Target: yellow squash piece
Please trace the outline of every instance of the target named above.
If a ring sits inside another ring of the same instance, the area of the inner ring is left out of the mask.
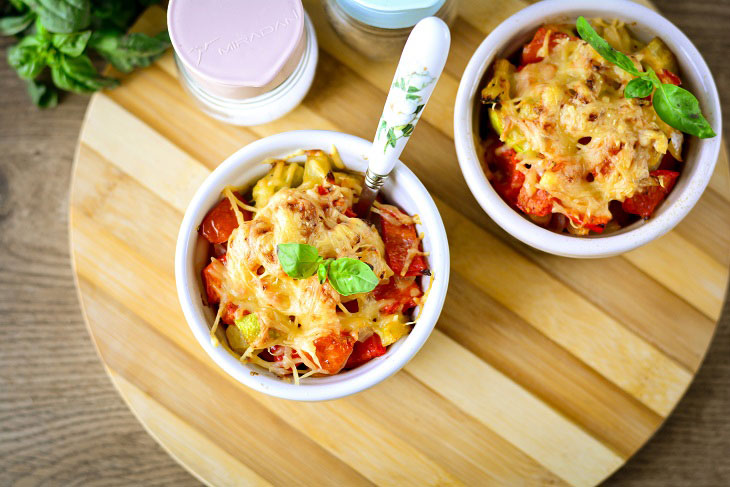
[[[302,183],[304,170],[300,164],[294,163],[287,163],[283,161],[277,161],[271,171],[256,183],[252,191],[252,195],[257,208],[264,208],[273,194],[282,189],[296,187]]]
[[[399,314],[385,316],[378,324],[378,326],[375,330],[380,337],[383,346],[387,346],[397,341],[402,337],[408,334],[409,330],[408,325],[406,325],[403,315]]]
[[[327,175],[332,169],[332,164],[329,157],[323,151],[315,151],[307,156],[304,168],[303,182],[309,185],[323,184]]]

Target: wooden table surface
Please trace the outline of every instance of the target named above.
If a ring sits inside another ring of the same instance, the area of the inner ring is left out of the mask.
[[[73,484],[98,484],[191,485],[197,482],[161,450],[134,419],[109,382],[95,354],[80,314],[68,258],[67,203],[71,160],[87,98],[70,96],[54,111],[40,112],[28,105],[22,85],[4,63],[0,61],[0,243],[3,249],[0,265],[0,485]],[[626,467],[608,481],[608,485],[721,485],[730,475],[730,415],[730,309],[726,306],[715,341],[693,385],[663,429]],[[730,2],[718,0],[681,3],[669,0],[654,3],[693,39],[710,64],[722,94],[730,76],[730,68],[723,61],[730,44],[726,31],[730,24]],[[724,103],[727,127],[730,105]]]

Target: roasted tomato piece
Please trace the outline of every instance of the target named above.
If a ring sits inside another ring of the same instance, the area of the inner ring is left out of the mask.
[[[532,40],[523,47],[521,62],[521,68],[525,65],[542,61],[544,58],[538,55],[539,51],[544,45],[546,37],[548,37],[548,49],[551,49],[555,47],[560,39],[568,38],[572,37],[564,32],[556,31],[549,27],[540,27],[535,34]]]
[[[352,300],[347,302],[343,302],[342,305],[351,313],[357,313],[359,310],[359,304],[357,300]]]
[[[666,69],[663,69],[657,74],[662,83],[671,84],[678,86],[682,85],[681,84],[681,79],[677,75],[670,71]]]
[[[357,367],[369,361],[374,358],[384,355],[387,351],[387,348],[383,346],[379,334],[375,333],[362,342],[355,342],[352,353],[348,359],[345,368],[349,369]]]
[[[212,244],[219,244],[227,241],[234,229],[238,227],[238,221],[234,211],[228,198],[224,198],[206,214],[199,228],[199,233],[204,237]],[[252,215],[248,210],[240,209],[242,213],[244,220],[250,220]],[[234,194],[239,200],[244,201],[240,194]]]
[[[400,312],[404,312],[416,306],[415,299],[423,295],[423,291],[416,283],[414,279],[404,279],[394,275],[387,283],[378,285],[373,291],[375,299],[379,301],[386,301],[381,308],[381,312],[385,314],[394,314]]]
[[[420,249],[420,241],[414,224],[403,224],[399,221],[407,216],[396,208],[388,206],[389,207],[381,207],[382,211],[389,214],[389,216],[383,216],[381,220],[382,236],[385,247],[386,260],[393,273],[398,276],[403,275],[403,271],[408,255],[410,249]],[[404,275],[407,276],[415,276],[422,275],[424,271],[428,269],[426,261],[422,255],[415,255],[411,260],[408,268]]]
[[[353,350],[355,339],[349,335],[337,334],[333,334],[318,338],[314,342],[318,359],[323,370],[329,374],[336,374],[344,367]]]
[[[605,224],[600,224],[596,225],[590,224],[584,224],[585,227],[592,231],[596,233],[602,233],[605,229]]]
[[[524,182],[525,177],[523,173],[517,170],[517,154],[513,149],[505,147],[502,142],[495,142],[488,145],[485,152],[485,161],[492,175],[491,181],[494,188],[497,192],[506,202],[512,206],[517,206],[519,195]]]
[[[230,325],[234,325],[238,314],[238,306],[234,304],[229,302],[230,303],[226,303],[225,308],[221,314],[220,320],[224,323]]]
[[[605,230],[605,225],[611,220],[606,217],[598,217],[594,216],[590,217],[586,217],[585,215],[580,216],[570,215],[569,218],[575,223],[580,226],[582,226],[596,233],[601,233]]]
[[[227,250],[227,242],[220,244],[211,244],[211,256],[218,259],[222,261],[221,262],[225,263],[226,256]]]
[[[275,357],[270,353],[268,349],[264,349],[266,350],[263,350],[258,353],[258,357],[268,362],[273,362],[277,361]]]
[[[647,220],[652,215],[656,208],[672,190],[680,173],[675,171],[661,170],[655,170],[649,174],[656,179],[659,184],[649,187],[643,191],[625,200],[622,205],[623,209],[628,213],[635,214]]]
[[[208,303],[208,305],[211,305],[220,303],[220,296],[218,290],[221,286],[221,280],[219,270],[223,268],[222,264],[218,259],[214,259],[202,270],[202,277],[206,292]]]
[[[347,208],[344,213],[346,217],[353,218],[357,217],[357,214],[351,209],[353,208]]]
[[[545,216],[550,215],[552,211],[553,199],[546,191],[539,189],[529,196],[526,188],[523,186],[519,193],[516,206],[526,214],[537,216]]]
[[[568,224],[568,218],[564,215],[560,213],[553,213],[550,220],[547,225],[547,229],[548,228],[553,231],[558,233],[562,233],[566,228]]]
[[[612,215],[612,220],[620,226],[620,227],[624,227],[630,224],[635,220],[635,216],[627,213],[623,208],[622,203],[616,200],[612,200],[609,205],[609,210]]]
[[[663,157],[657,170],[672,171],[674,172],[679,166],[679,161],[668,151]]]
[[[274,345],[264,352],[271,357],[271,360],[268,360],[268,358],[264,358],[264,360],[278,362],[282,362],[284,358],[284,354],[279,352],[285,347],[279,345]],[[294,350],[292,349],[291,358],[294,359],[300,358],[299,354]],[[261,356],[261,354],[258,355]]]

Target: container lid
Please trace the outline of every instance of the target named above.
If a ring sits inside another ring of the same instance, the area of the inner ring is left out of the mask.
[[[214,82],[231,85],[260,87],[272,82],[292,56],[302,51],[297,50],[304,28],[302,0],[170,0],[168,10],[168,27],[171,40],[176,53],[185,66],[200,76]]]
[[[343,10],[350,16],[363,23],[376,27],[393,29],[411,27],[424,18],[433,15],[442,7],[446,0],[336,0]]]

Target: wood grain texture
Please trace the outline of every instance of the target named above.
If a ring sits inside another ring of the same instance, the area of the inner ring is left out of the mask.
[[[81,324],[67,260],[66,227],[66,191],[72,151],[85,101],[72,96],[57,111],[41,114],[28,107],[21,86],[4,64],[0,73],[0,143],[3,155],[0,159],[0,240],[5,251],[0,259],[0,329],[3,335],[0,344],[0,404],[0,484],[110,484],[192,485],[196,481],[177,466],[147,437],[105,380]],[[606,484],[625,485],[721,485],[730,473],[730,465],[724,453],[730,449],[730,429],[726,411],[730,408],[730,334],[726,309],[714,343],[688,394],[657,437]],[[659,7],[697,43],[715,73],[719,86],[727,86],[730,73],[723,57],[730,45],[725,32],[730,23],[728,2],[705,1],[688,4],[666,0]],[[479,434],[464,441],[468,444],[482,437],[485,455],[466,458],[454,454],[460,444],[422,447],[445,456],[454,476],[463,478],[482,464],[484,477],[469,477],[473,486],[483,479],[492,484],[522,478],[533,484],[554,483],[528,457],[510,465],[502,455],[515,459],[514,448],[500,442],[493,432],[465,427]],[[674,360],[692,370],[698,367],[703,345],[683,337],[683,322],[702,323],[700,310],[688,302],[677,309],[660,310],[660,316],[635,317],[630,330],[664,352],[674,350]],[[516,363],[486,342],[472,344],[470,350],[550,404],[564,399],[551,397],[543,382],[530,374],[530,364]],[[693,219],[681,236],[720,262],[728,257],[711,244],[718,238],[728,239],[728,232],[711,220]],[[399,390],[428,392],[407,372],[363,395],[363,407],[376,408],[382,395],[395,405],[403,401]],[[485,304],[496,316],[490,323],[489,339],[512,341],[509,325],[535,329],[518,317]],[[614,319],[628,326],[627,312],[612,305],[625,299],[619,292],[593,303]],[[663,343],[651,324],[681,312],[672,338]],[[108,223],[128,217],[129,208],[114,207],[109,198],[97,216]],[[590,432],[618,444],[623,435],[610,422],[591,425]],[[405,433],[415,445],[432,443],[439,431],[417,427]],[[573,279],[591,268],[578,266],[557,277],[564,285],[585,286]],[[223,132],[240,145],[261,135],[233,129]],[[547,346],[544,335],[531,335],[519,345],[535,351]],[[133,179],[124,180],[111,190],[146,195]],[[450,59],[450,73],[457,78],[468,56],[468,51]],[[177,415],[162,412],[156,415],[172,431],[178,431]],[[551,273],[557,268],[547,255],[537,259],[527,253],[530,260]],[[477,426],[469,416],[457,416],[459,420],[439,427]],[[635,267],[620,259],[611,264],[616,276]],[[652,416],[636,405],[633,422],[645,424]],[[441,331],[458,342],[461,326],[440,326]],[[696,229],[715,229],[712,238],[691,241]],[[536,364],[556,368],[561,375],[574,367],[545,360]],[[44,230],[44,240],[26,232],[30,220]],[[661,304],[668,287],[653,287],[652,299]],[[213,163],[231,152],[224,143],[217,150]],[[577,422],[586,416],[579,408],[565,413]],[[248,476],[229,456],[229,471]],[[582,373],[565,379],[598,383],[595,378],[583,378]],[[475,285],[461,278],[458,289],[467,291]],[[631,278],[657,282],[636,270]],[[210,474],[224,475],[217,464],[209,465]],[[313,116],[312,123],[326,127],[329,121]],[[145,394],[127,390],[126,396],[145,399]],[[193,158],[200,159],[189,147],[178,146]],[[393,428],[401,424],[395,417],[384,423]],[[600,396],[614,386],[604,380]],[[475,28],[463,35],[480,40]],[[166,212],[171,219],[177,210],[168,204]],[[163,260],[156,263],[163,270],[172,263]],[[634,398],[615,398],[625,404],[634,402]],[[52,336],[53,340],[39,341],[37,335]],[[594,392],[588,390],[579,402],[589,399]],[[313,113],[297,112],[302,121]],[[370,132],[366,123],[354,129]],[[441,398],[438,409],[449,407]],[[712,187],[724,188],[725,179]],[[451,405],[450,416],[460,411]],[[40,190],[44,200],[32,196]],[[576,360],[564,353],[564,361]],[[714,325],[707,317],[704,326]]]

